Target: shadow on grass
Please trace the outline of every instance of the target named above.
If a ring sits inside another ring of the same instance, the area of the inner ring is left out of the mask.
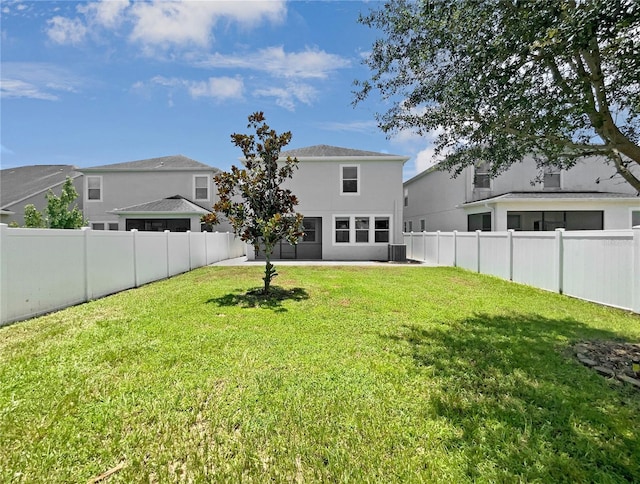
[[[264,308],[273,310],[277,312],[286,312],[287,310],[282,304],[286,300],[298,301],[307,300],[309,297],[308,292],[302,288],[294,288],[288,289],[277,286],[271,286],[269,294],[265,295],[262,291],[262,287],[253,288],[245,292],[239,288],[236,293],[232,293],[216,298],[209,299],[207,303],[214,303],[221,307],[240,306],[244,308]]]
[[[511,480],[554,482],[640,482],[640,435],[635,431],[640,425],[640,392],[607,380],[577,363],[568,352],[568,346],[580,339],[620,339],[617,335],[606,331],[594,330],[573,319],[550,319],[537,315],[496,316],[477,314],[469,318],[433,326],[404,325],[397,334],[383,336],[397,343],[400,353],[412,356],[416,376],[423,374],[432,385],[425,414],[428,419],[443,420],[456,430],[443,440],[446,447],[460,451],[464,455],[470,480]]]

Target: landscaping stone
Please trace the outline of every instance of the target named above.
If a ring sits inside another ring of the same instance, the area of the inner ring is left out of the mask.
[[[632,385],[636,388],[640,390],[640,344],[627,343],[612,341],[587,341],[577,343],[573,346],[573,350],[576,357],[582,364],[593,369],[602,375],[611,378],[616,378]]]

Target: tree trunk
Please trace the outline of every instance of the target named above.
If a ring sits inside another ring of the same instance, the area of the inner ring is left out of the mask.
[[[265,246],[265,259],[266,261],[264,275],[263,279],[264,283],[263,294],[269,294],[271,282],[272,280],[277,274],[275,267],[271,262],[271,258],[273,250],[273,246]]]

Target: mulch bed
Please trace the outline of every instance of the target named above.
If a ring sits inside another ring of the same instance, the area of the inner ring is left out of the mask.
[[[640,391],[640,344],[625,343],[612,341],[587,341],[578,343],[573,346],[574,352],[578,360],[584,365],[593,369],[603,376],[620,380],[630,384]]]

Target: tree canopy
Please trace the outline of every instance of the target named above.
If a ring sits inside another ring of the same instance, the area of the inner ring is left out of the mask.
[[[256,112],[248,117],[248,128],[255,129],[255,134],[231,134],[232,143],[240,148],[244,156],[244,168],[232,166],[230,172],[223,172],[215,176],[219,199],[214,206],[215,213],[203,217],[203,222],[215,224],[220,221],[218,213],[227,218],[237,235],[244,241],[252,245],[257,255],[261,249],[266,259],[263,293],[268,293],[271,281],[277,274],[271,262],[271,257],[276,243],[284,239],[294,245],[304,233],[302,227],[303,216],[293,211],[298,202],[296,197],[290,190],[281,188],[282,183],[291,178],[298,162],[296,158],[287,157],[279,162],[281,149],[290,142],[292,135],[290,131],[278,134],[266,124],[263,112]]]
[[[396,0],[361,17],[360,22],[382,32],[365,62],[371,70],[371,79],[357,82],[356,103],[377,91],[385,101],[391,102],[389,110],[378,115],[379,127],[388,134],[407,129],[423,134],[436,133],[436,153],[443,155],[442,167],[458,175],[466,166],[487,161],[494,176],[531,154],[541,166],[571,167],[582,157],[599,156],[640,193],[640,3],[635,0],[485,0]]]
[[[78,194],[71,178],[67,177],[62,187],[60,196],[55,195],[55,193],[50,189],[45,196],[47,201],[47,206],[43,213],[39,212],[34,205],[30,204],[25,206],[25,226],[32,228],[46,227],[57,229],[74,229],[82,227],[86,224],[82,211],[78,209],[75,203],[72,208],[71,205],[77,198]]]

